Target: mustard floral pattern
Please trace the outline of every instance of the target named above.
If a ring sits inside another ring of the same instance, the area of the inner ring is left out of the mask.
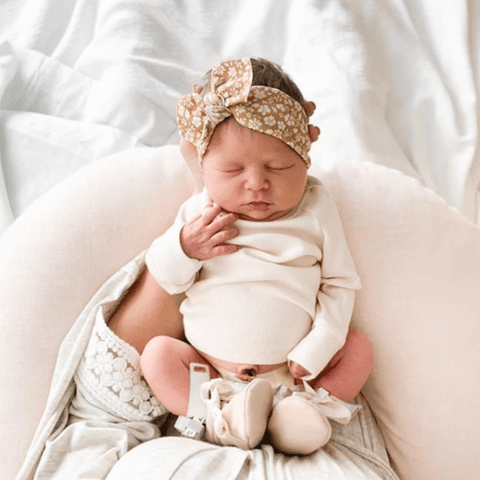
[[[308,132],[308,118],[302,106],[294,99],[278,89],[262,86],[252,86],[252,67],[249,58],[224,61],[213,68],[211,74],[211,91],[202,96],[195,93],[182,96],[177,105],[177,120],[181,137],[197,146],[200,163],[204,155],[215,127],[222,121],[232,115],[239,124],[247,128],[276,137],[294,149],[302,158],[309,168],[310,160],[308,153],[312,145]]]

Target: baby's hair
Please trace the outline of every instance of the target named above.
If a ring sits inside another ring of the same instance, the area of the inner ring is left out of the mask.
[[[252,85],[261,86],[265,86],[278,89],[282,91],[291,97],[299,103],[305,108],[305,100],[299,88],[286,72],[277,64],[262,58],[251,58],[252,70]],[[204,95],[210,91],[210,78],[211,70],[204,75],[202,85],[203,86],[202,95]]]
[[[299,88],[286,72],[277,64],[261,58],[251,58],[253,78],[252,79],[252,85],[272,87],[282,91],[291,97],[303,106],[305,102],[304,98]]]

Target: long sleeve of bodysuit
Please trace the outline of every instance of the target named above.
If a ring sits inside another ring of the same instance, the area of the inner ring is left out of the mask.
[[[176,294],[184,292],[194,283],[197,273],[201,269],[203,262],[189,257],[185,254],[181,246],[180,239],[180,232],[185,224],[196,216],[201,213],[201,199],[200,195],[196,195],[186,201],[180,208],[176,218],[172,226],[162,235],[155,240],[148,251],[146,257],[147,268],[159,284],[170,294]]]
[[[345,237],[342,225],[333,198],[323,187],[320,191],[321,197],[315,204],[313,212],[319,220],[319,228],[322,241],[321,280],[312,327],[310,331],[288,355],[288,359],[298,363],[312,374],[304,378],[308,380],[315,378],[327,365],[334,355],[344,344],[348,330],[354,305],[355,291],[360,288],[360,282]]]

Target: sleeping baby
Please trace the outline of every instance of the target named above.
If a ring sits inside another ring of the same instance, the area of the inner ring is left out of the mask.
[[[179,100],[177,111],[182,153],[188,162],[193,158],[200,163],[205,189],[182,204],[173,226],[152,243],[146,257],[147,268],[159,285],[171,294],[186,293],[181,309],[187,342],[167,336],[156,336],[147,343],[141,357],[141,368],[150,387],[161,403],[176,415],[185,416],[188,412],[191,364],[206,364],[211,379],[200,387],[206,406],[206,439],[217,444],[253,448],[268,434],[273,445],[285,453],[308,454],[322,447],[330,438],[331,428],[328,418],[347,423],[354,410],[349,404],[360,391],[370,374],[373,358],[370,344],[361,332],[349,328],[355,293],[360,284],[346,241],[334,201],[320,181],[308,175],[310,145],[319,135],[319,129],[307,123],[315,107],[313,102],[306,102],[297,86],[279,66],[262,59],[243,58],[219,63],[207,74],[205,84]]]

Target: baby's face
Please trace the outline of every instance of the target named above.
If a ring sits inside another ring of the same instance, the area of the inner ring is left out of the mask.
[[[230,119],[219,124],[215,130],[203,159],[204,182],[211,199],[226,211],[237,213],[241,219],[253,221],[270,221],[283,217],[298,204],[304,192],[307,178],[307,168],[301,157],[291,148],[282,141],[272,136],[243,127],[233,120]]]

